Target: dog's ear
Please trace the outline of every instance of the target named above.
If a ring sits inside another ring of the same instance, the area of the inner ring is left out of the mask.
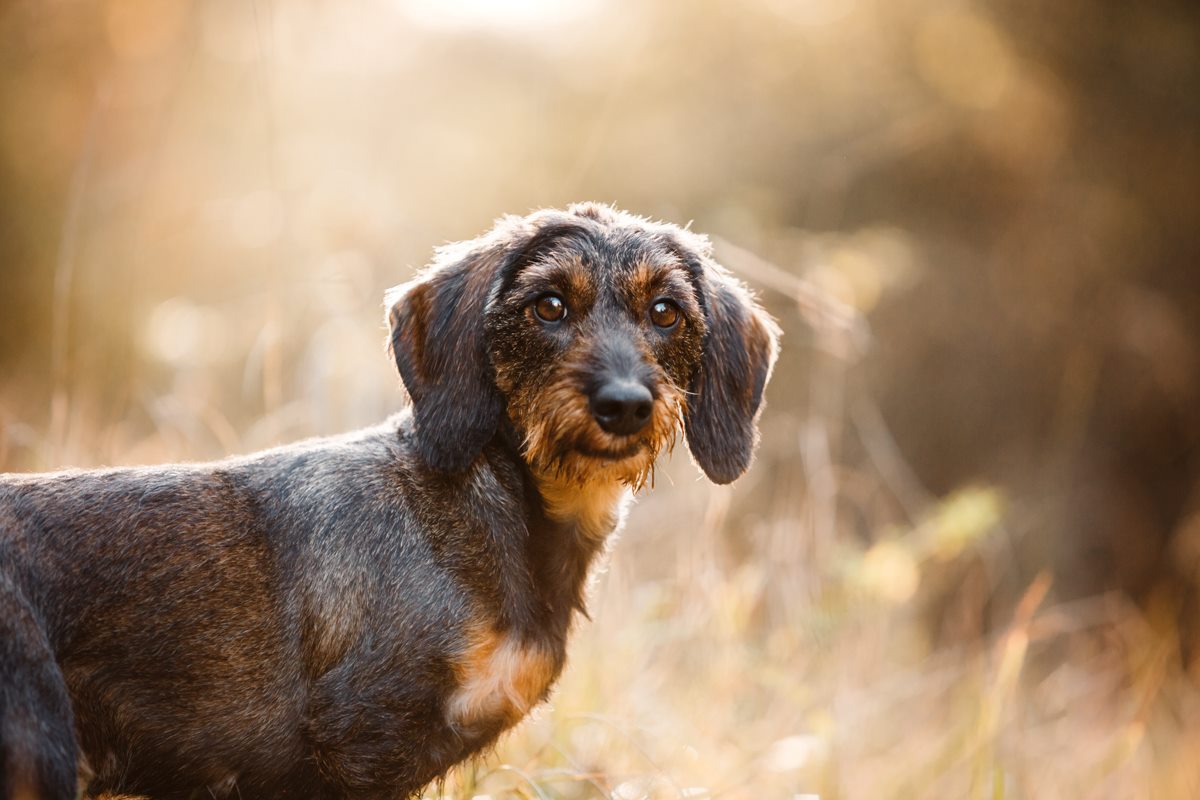
[[[778,328],[745,287],[712,259],[707,239],[685,231],[672,237],[678,250],[692,271],[701,293],[707,326],[701,363],[691,382],[684,421],[688,447],[695,461],[713,482],[726,485],[741,476],[749,466],[758,439],[757,420],[762,407],[763,394],[778,352]]]
[[[468,467],[496,432],[505,410],[503,400],[495,385],[484,336],[484,311],[503,279],[525,255],[537,229],[528,219],[509,217],[500,220],[492,231],[477,239],[440,248],[432,264],[419,277],[388,292],[385,300],[390,331],[390,350],[413,404],[417,448],[427,463],[443,472],[460,472]]]

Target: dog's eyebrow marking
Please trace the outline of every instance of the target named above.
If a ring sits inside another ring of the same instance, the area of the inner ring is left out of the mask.
[[[512,724],[521,718],[542,699],[562,665],[550,647],[535,641],[523,641],[511,634],[501,633],[488,624],[477,624],[467,631],[465,648],[453,666],[459,687],[447,702],[447,719],[453,726],[468,729],[497,722]]]
[[[578,255],[556,255],[530,264],[519,273],[514,283],[514,288],[520,292],[528,292],[550,285],[561,289],[577,300],[590,303],[594,299],[595,289],[591,273]]]
[[[682,268],[674,264],[666,264],[638,261],[625,287],[626,300],[632,305],[641,305],[662,294],[668,295],[681,304],[686,311],[693,312],[698,309],[695,292],[691,282]]]

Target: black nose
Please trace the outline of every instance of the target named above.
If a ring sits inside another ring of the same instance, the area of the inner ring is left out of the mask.
[[[631,435],[643,429],[651,417],[653,398],[648,388],[638,382],[627,380],[605,382],[591,394],[589,404],[594,417],[602,429],[609,433],[621,435]]]

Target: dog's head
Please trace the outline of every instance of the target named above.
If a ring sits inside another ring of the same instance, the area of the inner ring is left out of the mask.
[[[475,240],[444,247],[422,276],[389,292],[390,347],[413,403],[418,447],[424,458],[439,471],[458,472],[469,466],[507,418],[523,443],[525,458],[534,469],[581,481],[607,476],[639,487],[650,473],[657,454],[673,444],[681,420],[693,458],[713,482],[728,484],[747,470],[757,438],[756,421],[776,353],[776,326],[741,285],[711,259],[707,240],[673,225],[654,223],[604,206],[586,205],[501,219],[490,232]]]

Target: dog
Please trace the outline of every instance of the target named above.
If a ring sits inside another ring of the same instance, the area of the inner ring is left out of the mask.
[[[564,665],[568,633],[585,608],[583,587],[632,492],[648,484],[657,456],[671,448],[681,427],[693,460],[715,483],[731,483],[750,465],[764,392],[777,352],[777,327],[742,285],[714,261],[705,238],[671,224],[652,222],[599,204],[502,218],[481,238],[441,248],[426,271],[388,294],[389,347],[412,405],[379,427],[209,463],[0,477],[0,798],[57,800],[110,793],[167,798],[406,798],[491,744],[546,697]]]

